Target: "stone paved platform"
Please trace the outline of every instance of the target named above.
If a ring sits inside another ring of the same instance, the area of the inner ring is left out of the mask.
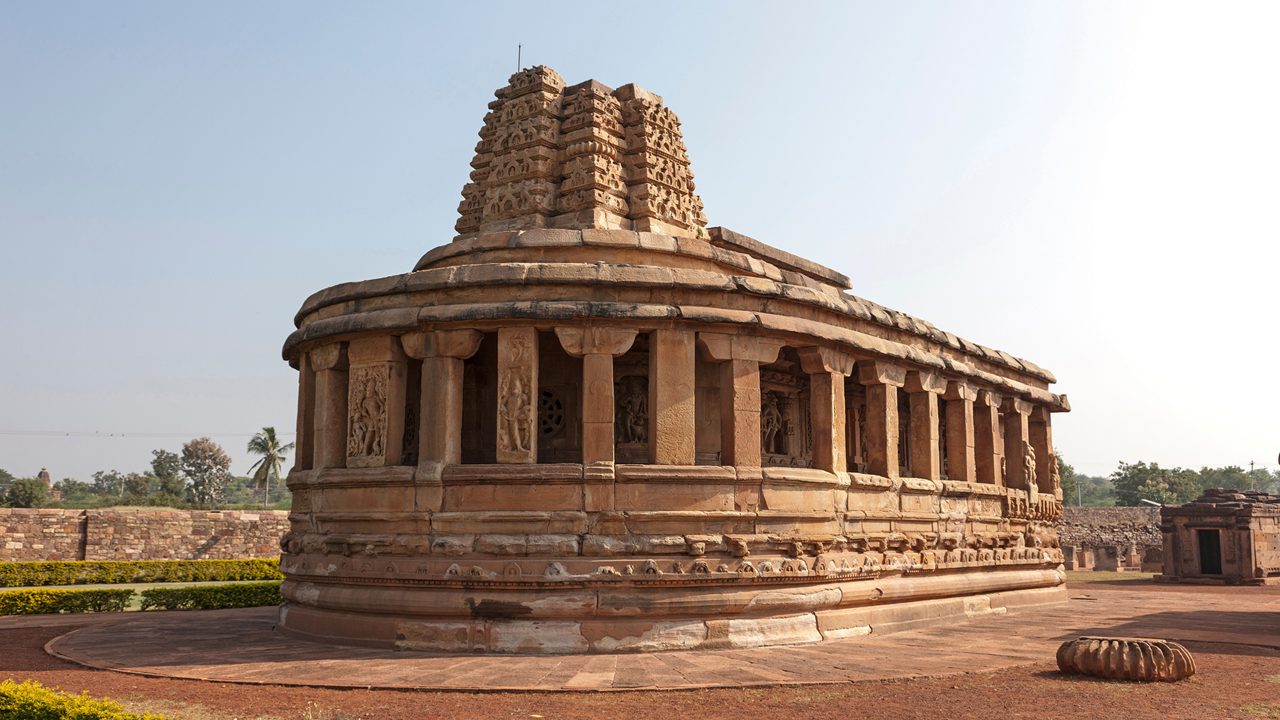
[[[1193,588],[1135,589],[1094,585],[1072,588],[1069,604],[1027,609],[919,630],[801,646],[620,655],[514,656],[436,656],[419,653],[333,647],[283,638],[273,633],[274,608],[159,614],[93,624],[54,639],[45,649],[55,655],[88,666],[138,674],[237,683],[354,688],[435,689],[478,691],[596,691],[822,684],[983,672],[1053,659],[1057,646],[1065,639],[1084,634],[1103,634],[1280,647],[1280,595],[1265,588],[1236,588],[1229,592],[1200,592]]]

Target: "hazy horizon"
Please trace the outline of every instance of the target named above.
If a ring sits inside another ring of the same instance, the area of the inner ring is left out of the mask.
[[[612,86],[635,82],[661,95],[681,119],[697,185],[711,225],[723,225],[849,274],[856,294],[1051,369],[1074,411],[1054,416],[1054,444],[1081,473],[1107,475],[1121,459],[1190,467],[1233,465],[1277,468],[1280,391],[1267,374],[1280,350],[1274,322],[1280,237],[1280,97],[1274,90],[1280,4],[1111,2],[924,4],[649,3],[649,8],[562,2],[553,13],[519,3],[454,5],[301,3],[193,5],[71,2],[10,4],[0,16],[0,71],[9,104],[0,131],[0,467],[22,477],[40,470],[87,481],[94,470],[142,471],[155,447],[178,451],[185,440],[210,435],[232,453],[236,474],[248,473],[244,443],[264,425],[293,440],[297,375],[279,356],[294,314],[308,295],[332,284],[408,272],[424,251],[449,241],[486,104],[516,68],[516,44],[522,42],[524,65],[549,64],[572,84],[592,77]]]

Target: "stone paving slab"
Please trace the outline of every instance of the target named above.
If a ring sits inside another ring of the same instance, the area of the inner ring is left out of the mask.
[[[811,645],[712,651],[682,651],[644,654],[537,656],[447,656],[373,649],[337,647],[284,638],[273,632],[275,608],[150,614],[123,621],[99,622],[53,639],[46,648],[51,654],[91,667],[145,675],[237,683],[349,688],[487,691],[604,691],[821,684],[939,676],[988,671],[1052,660],[1061,641],[1084,634],[1158,637],[1182,641],[1215,642],[1280,647],[1280,596],[1242,587],[1238,594],[1090,588],[1072,591],[1069,604],[1029,608],[888,635],[872,635]]]

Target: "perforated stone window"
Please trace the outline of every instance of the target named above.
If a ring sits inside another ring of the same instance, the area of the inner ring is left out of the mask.
[[[565,410],[563,402],[553,390],[543,388],[540,392],[538,413],[540,436],[549,438],[559,436],[565,429]]]

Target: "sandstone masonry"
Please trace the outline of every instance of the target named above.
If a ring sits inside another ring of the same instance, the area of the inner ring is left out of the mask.
[[[272,558],[280,556],[279,541],[288,528],[288,513],[284,511],[216,511],[159,509],[125,510],[0,509],[0,561],[123,560],[219,559]]]

